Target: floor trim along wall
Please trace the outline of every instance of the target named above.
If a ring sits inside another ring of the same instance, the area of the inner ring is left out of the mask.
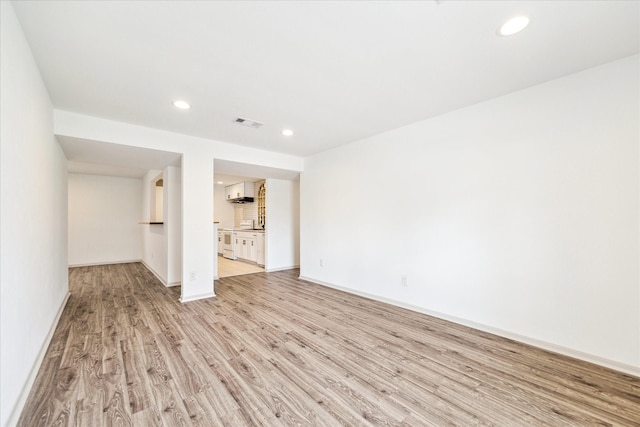
[[[59,307],[54,320],[39,352],[36,360],[31,370],[28,378],[22,389],[19,398],[14,407],[9,418],[8,426],[16,425],[18,421],[28,397],[30,393],[45,356],[65,307],[70,297],[70,292],[67,292],[60,306]]]
[[[137,259],[133,260],[114,261],[102,262],[94,263],[76,264],[72,264],[68,265],[69,268],[82,267],[92,266],[105,265],[119,264],[132,263],[142,262],[142,260],[140,259]]]
[[[141,262],[147,270],[148,270],[166,287],[170,287],[162,277],[150,266],[143,260],[138,261]]]
[[[296,266],[281,267],[275,268],[265,269],[265,272],[274,272],[288,270],[299,268],[301,267],[298,265],[294,265]]]
[[[188,298],[180,298],[180,302],[184,303],[213,297],[216,297],[215,292],[210,292],[212,293],[209,293],[197,295],[192,296]]]
[[[179,286],[181,285],[181,281],[177,281],[169,283],[168,283],[152,268],[143,260],[137,260],[135,261],[130,261],[133,262],[139,262],[143,264],[147,270],[148,270],[166,287],[172,287]]]
[[[396,306],[469,327],[543,349],[619,371],[628,374],[636,376],[640,376],[640,367],[625,364],[597,356],[536,339],[460,318],[433,311],[409,304],[376,295],[358,291],[345,287],[303,276],[298,277],[303,280],[349,293]]]

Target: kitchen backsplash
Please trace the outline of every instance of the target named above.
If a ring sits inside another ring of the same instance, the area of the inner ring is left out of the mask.
[[[254,202],[252,203],[238,204],[234,205],[234,227],[240,227],[240,221],[244,219],[246,220],[250,219],[254,220],[254,226],[257,227],[258,225],[258,208],[257,197],[260,185],[266,181],[258,181],[254,183]]]

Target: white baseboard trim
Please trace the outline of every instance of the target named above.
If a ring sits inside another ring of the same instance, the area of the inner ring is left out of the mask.
[[[213,297],[217,297],[216,296],[214,292],[209,292],[211,293],[208,293],[196,295],[191,296],[187,298],[182,298],[181,297],[180,302],[184,303]]]
[[[177,282],[172,282],[164,286],[168,287],[172,287],[179,286],[181,285],[181,281],[175,281]]]
[[[598,356],[544,341],[486,325],[465,319],[452,316],[395,300],[341,286],[304,276],[298,277],[303,280],[349,293],[385,303],[452,322],[458,324],[506,338],[546,350],[605,367],[627,374],[640,377],[640,367],[635,366],[622,363]]]
[[[135,263],[142,262],[141,258],[134,260],[113,261],[105,262],[90,263],[82,264],[69,264],[68,266],[69,268],[78,267],[94,266],[107,265],[116,264]]]
[[[9,418],[8,426],[14,426],[17,424],[23,409],[34,383],[56,329],[65,307],[70,297],[70,293],[68,291],[59,307],[54,320],[39,352],[37,358],[23,387],[18,399],[13,409]]]
[[[165,287],[170,287],[164,279],[150,266],[143,260],[139,261],[148,269]]]
[[[297,265],[293,265],[295,266],[281,267],[265,269],[265,272],[274,272],[287,270],[299,268],[301,266]]]

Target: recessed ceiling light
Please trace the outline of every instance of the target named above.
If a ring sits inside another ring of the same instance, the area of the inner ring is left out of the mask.
[[[191,107],[190,104],[185,101],[181,100],[177,100],[172,104],[176,107],[180,109],[188,109]]]
[[[292,136],[294,132],[290,129],[284,129],[283,131],[282,129],[282,134],[286,136]]]
[[[222,181],[218,181],[217,184],[224,184],[224,182]]]
[[[498,34],[502,36],[510,36],[520,32],[525,29],[528,25],[530,21],[528,17],[524,16],[517,16],[506,21],[498,30]]]

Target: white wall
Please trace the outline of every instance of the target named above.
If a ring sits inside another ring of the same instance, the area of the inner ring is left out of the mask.
[[[142,179],[78,174],[68,174],[68,251],[69,265],[84,265],[139,261],[142,257],[142,230],[138,222],[142,220]]]
[[[163,222],[164,210],[165,205],[164,200],[164,186],[158,186],[156,182],[154,197],[152,200],[151,205],[152,207],[155,206],[155,210],[152,210],[152,215],[150,221],[153,222]]]
[[[33,381],[57,318],[68,291],[67,266],[67,193],[66,160],[60,147],[53,136],[52,108],[48,95],[10,2],[2,1],[0,5],[0,167],[1,196],[0,221],[1,330],[0,335],[0,426],[12,425],[16,422]]]
[[[235,205],[227,201],[225,195],[225,184],[214,184],[214,219],[219,222],[219,228],[234,228],[234,207]]]
[[[301,275],[312,280],[397,302],[542,345],[640,374],[639,197],[639,119],[638,56],[634,56],[366,139],[308,158],[301,179]],[[400,286],[401,275],[407,275],[408,287]]]
[[[293,181],[274,179],[266,179],[266,186],[266,254],[265,267],[266,271],[274,271],[296,267],[300,265],[300,186],[298,181]]]

